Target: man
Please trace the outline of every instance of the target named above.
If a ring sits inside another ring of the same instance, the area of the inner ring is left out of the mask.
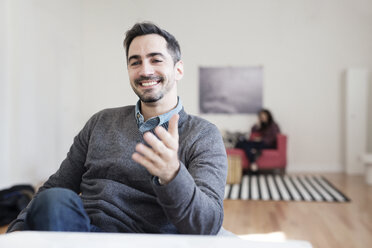
[[[172,233],[195,234],[218,234],[223,220],[223,199],[227,165],[225,149],[220,135],[216,127],[208,122],[185,112],[177,95],[177,84],[183,75],[183,63],[178,42],[171,34],[150,23],[137,23],[126,34],[124,45],[126,50],[127,66],[131,86],[140,99],[136,105],[104,110],[94,115],[76,137],[70,151],[57,172],[49,178],[29,205],[10,226],[8,231],[21,230],[33,230],[105,232]]]

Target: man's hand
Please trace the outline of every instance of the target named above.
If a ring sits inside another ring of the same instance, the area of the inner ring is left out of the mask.
[[[161,184],[166,184],[170,182],[177,174],[179,170],[180,166],[178,156],[179,138],[178,129],[178,125],[179,115],[175,113],[172,117],[169,122],[168,133],[164,128],[160,126],[155,128],[155,132],[159,139],[154,135],[150,132],[144,133],[144,139],[152,148],[140,143],[136,145],[136,152],[132,154],[132,159],[143,166],[148,170],[150,174],[159,177]]]

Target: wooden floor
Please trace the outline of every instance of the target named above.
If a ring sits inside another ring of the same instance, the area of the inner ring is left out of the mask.
[[[234,200],[226,200],[224,203],[225,213],[225,217],[223,226],[228,230],[239,235],[245,235],[279,233],[287,239],[295,239],[310,241],[314,248],[331,248],[372,247],[372,187],[366,184],[363,176],[352,176],[339,173],[341,174],[323,174],[326,178],[351,199],[351,203],[332,203],[298,202],[252,201]],[[259,235],[264,239],[270,239],[270,235]]]
[[[372,247],[372,186],[366,186],[363,176],[352,176],[341,174],[322,174],[352,200],[350,203],[323,203],[256,201],[227,200],[224,202],[225,212],[224,227],[235,234],[253,236],[259,233],[261,239],[268,240],[273,237],[272,233],[280,234],[278,235],[287,239],[295,239],[310,241],[314,248],[363,248]],[[0,226],[0,233],[4,233],[6,229]]]

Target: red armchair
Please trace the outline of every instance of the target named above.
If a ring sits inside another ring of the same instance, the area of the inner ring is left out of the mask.
[[[282,134],[277,134],[277,149],[266,149],[262,150],[261,156],[257,159],[256,163],[259,170],[272,169],[279,169],[283,172],[285,172],[287,161],[287,136]],[[229,148],[226,149],[228,157],[230,155],[240,156],[241,160],[243,169],[248,169],[250,164],[245,154],[244,150],[236,148]]]

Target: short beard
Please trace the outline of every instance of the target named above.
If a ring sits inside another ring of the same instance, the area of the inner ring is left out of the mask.
[[[142,102],[147,103],[152,103],[156,102],[164,97],[164,95],[161,91],[160,94],[154,97],[148,97],[142,96],[138,94],[137,95],[140,99]]]
[[[159,95],[146,97],[146,95],[145,97],[146,92],[142,95],[141,95],[134,89],[135,92],[142,102],[147,103],[153,103],[163,98],[164,94],[163,92],[159,92]],[[141,77],[135,80],[134,81],[137,86],[140,86],[142,81],[148,81],[152,80],[153,81],[159,81],[159,83],[162,83],[164,80],[164,78],[160,76],[151,76],[145,77],[147,76],[141,76]]]
[[[151,94],[151,89],[146,91],[146,89],[142,94],[138,91],[137,91],[135,87],[132,87],[132,88],[134,92],[139,98],[142,102],[147,103],[152,103],[156,102],[164,97],[164,92],[161,91],[156,94],[158,95],[155,95]],[[147,95],[146,97],[146,93],[149,93],[148,97]]]
[[[155,95],[151,94],[152,89],[148,89],[148,91],[145,90],[143,94],[139,94],[141,93],[135,89],[137,88],[131,84],[132,88],[135,93],[139,98],[141,102],[146,103],[154,103],[160,100],[168,93],[175,82],[171,85],[165,85],[165,88],[163,88]],[[163,84],[165,78],[161,76],[152,76],[148,77],[142,76],[141,77],[134,80],[134,84],[137,86],[140,86],[141,82],[150,80],[159,81],[160,84]],[[146,93],[149,93],[149,96],[146,96]]]

